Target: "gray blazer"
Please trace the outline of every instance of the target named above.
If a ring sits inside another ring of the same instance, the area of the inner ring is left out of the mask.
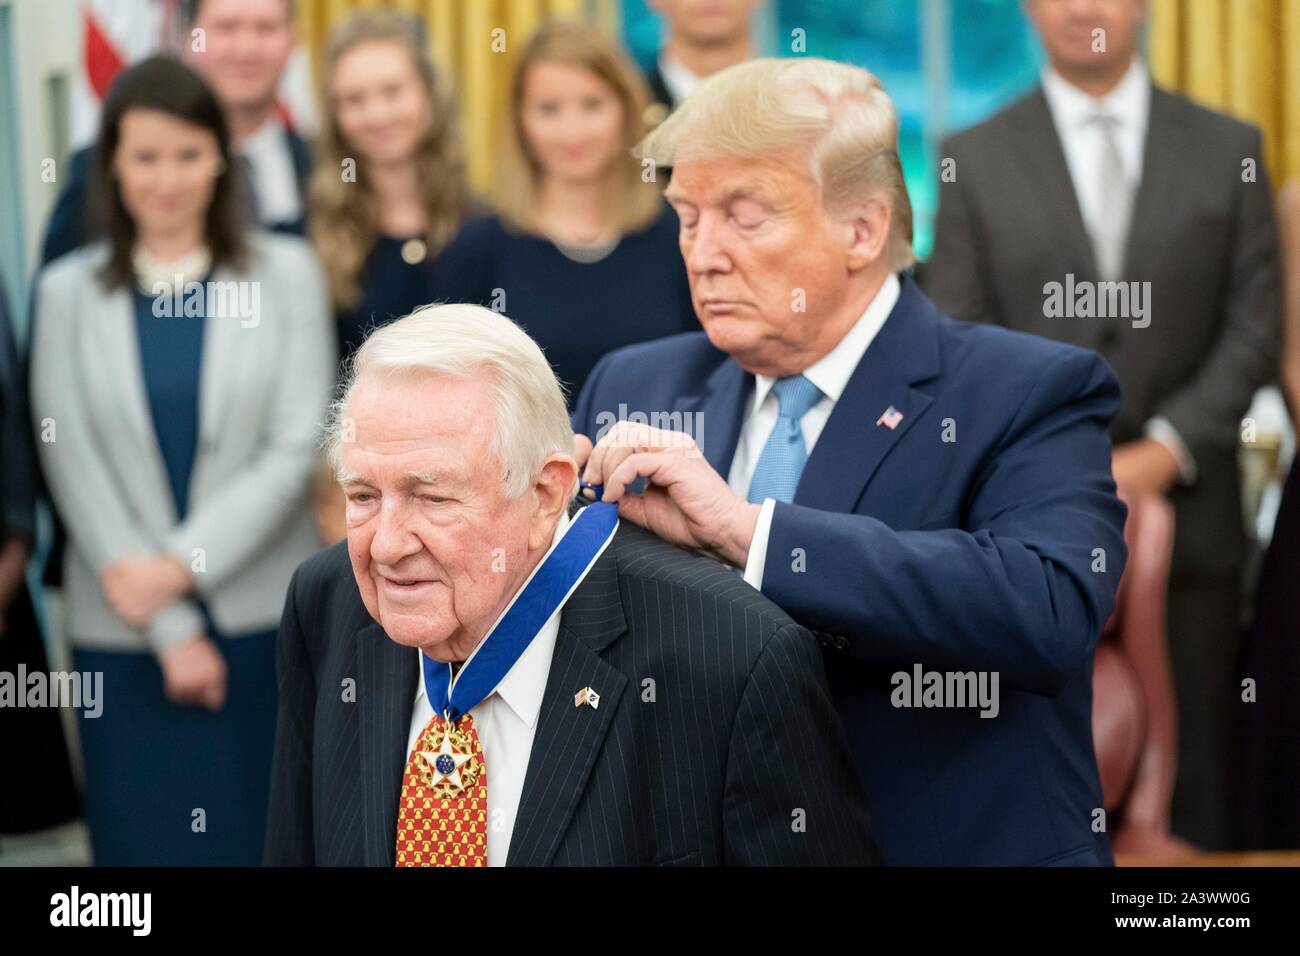
[[[250,265],[242,275],[220,267],[212,282],[254,282],[260,308],[245,320],[233,315],[207,319],[203,343],[198,447],[192,475],[188,516],[178,523],[143,384],[130,290],[121,287],[106,293],[96,276],[109,254],[104,242],[85,247],[53,262],[40,277],[32,343],[31,405],[38,450],[53,500],[68,528],[64,576],[65,622],[74,646],[158,652],[205,629],[196,600],[184,597],[162,610],[145,630],[130,627],[112,610],[101,590],[100,573],[119,558],[168,552],[194,570],[195,587],[220,630],[232,635],[276,626],[293,569],[320,546],[307,498],[318,433],[335,379],[336,343],[324,274],[306,242],[298,238],[261,233],[251,237]]]
[[[940,184],[933,253],[922,274],[924,290],[955,318],[989,322],[1094,349],[1111,363],[1121,383],[1122,407],[1111,428],[1116,443],[1139,439],[1149,418],[1162,415],[1174,425],[1197,464],[1198,480],[1170,492],[1178,524],[1173,563],[1174,578],[1218,580],[1234,576],[1245,551],[1236,454],[1240,423],[1257,388],[1273,379],[1280,339],[1281,291],[1276,226],[1259,130],[1153,87],[1142,174],[1127,245],[1124,279],[1151,283],[1147,328],[1119,318],[1064,318],[1044,314],[1045,283],[1099,278],[1062,148],[1041,87],[990,119],[944,142],[940,155],[955,160],[955,180]],[[1258,180],[1243,183],[1243,159],[1256,160]]]

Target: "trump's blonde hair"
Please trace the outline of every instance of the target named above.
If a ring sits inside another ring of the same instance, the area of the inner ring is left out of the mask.
[[[337,478],[341,476],[341,460],[348,415],[347,405],[358,383],[364,376],[424,374],[468,378],[486,375],[495,392],[495,425],[490,448],[500,465],[508,499],[517,498],[528,489],[551,454],[573,454],[573,434],[561,385],[536,342],[510,319],[494,311],[472,304],[427,305],[371,333],[347,364],[340,397],[334,402],[323,443],[326,457]],[[453,415],[482,415],[481,409],[461,408],[446,410]]]
[[[912,246],[912,212],[898,153],[898,115],[878,79],[865,69],[818,58],[782,59],[765,58],[734,65],[708,78],[659,126],[636,147],[636,154],[660,167],[723,157],[766,158],[786,151],[804,149],[810,153],[811,174],[820,187],[824,209],[833,216],[872,198],[886,204],[892,216],[886,252],[892,270],[907,268],[916,260]]]

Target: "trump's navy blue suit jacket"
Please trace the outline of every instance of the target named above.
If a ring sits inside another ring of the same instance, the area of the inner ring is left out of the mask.
[[[1126,555],[1123,537],[1125,508],[1114,492],[1107,426],[1120,404],[1117,381],[1105,361],[1090,351],[999,328],[963,324],[942,315],[905,275],[899,300],[850,379],[807,461],[793,502],[775,505],[761,590],[820,640],[832,689],[869,797],[877,836],[886,864],[1110,864],[1091,729],[1091,670],[1096,640],[1109,614]],[[621,413],[686,413],[709,463],[726,479],[755,379],[699,331],[611,352],[595,368],[576,404],[574,428],[594,439]],[[923,672],[992,672],[999,678],[997,716],[981,717],[979,708],[902,707],[900,673],[920,664]],[[892,405],[903,417],[892,429],[879,419]]]

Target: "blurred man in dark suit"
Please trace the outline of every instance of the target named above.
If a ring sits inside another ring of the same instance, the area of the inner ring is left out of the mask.
[[[1125,561],[1124,507],[1115,494],[1106,429],[1119,404],[1113,372],[1092,352],[1017,333],[955,322],[937,310],[904,271],[912,262],[911,209],[897,151],[897,113],[877,79],[865,70],[812,57],[740,63],[710,78],[641,145],[642,155],[675,170],[665,195],[678,213],[692,299],[704,330],[619,349],[594,368],[575,406],[575,428],[596,441],[585,474],[628,519],[743,570],[744,579],[819,637],[832,690],[864,780],[885,862],[912,865],[1106,865],[1112,857],[1098,817],[1101,796],[1090,723],[1092,654]],[[999,686],[1001,706],[977,707],[972,681]]]
[[[649,0],[649,6],[663,17],[666,35],[654,66],[646,76],[654,101],[647,111],[647,126],[654,127],[688,96],[703,78],[751,57],[754,51],[752,18],[762,0]]]
[[[304,192],[311,165],[310,148],[279,114],[275,100],[280,81],[295,44],[295,0],[187,0],[183,5],[182,59],[203,76],[223,106],[244,181],[242,198],[247,218],[262,227],[301,235],[304,230]],[[49,222],[42,250],[42,263],[47,263],[87,242],[97,227],[90,205],[89,185],[94,165],[91,146],[70,155],[63,178],[65,183]]]
[[[925,289],[958,318],[1003,325],[1095,349],[1107,358],[1119,377],[1124,401],[1112,427],[1114,476],[1121,487],[1170,495],[1178,524],[1171,576],[1168,623],[1180,723],[1179,771],[1173,810],[1174,831],[1208,848],[1222,848],[1227,838],[1225,760],[1239,637],[1239,578],[1245,545],[1236,454],[1240,424],[1254,394],[1274,373],[1280,330],[1280,291],[1276,232],[1259,131],[1155,87],[1137,53],[1146,0],[1031,0],[1025,5],[1050,59],[1040,87],[993,118],[945,142],[933,254],[923,273]]]

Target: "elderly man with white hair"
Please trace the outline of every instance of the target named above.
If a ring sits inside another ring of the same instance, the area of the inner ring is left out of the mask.
[[[373,333],[356,354],[327,443],[347,499],[347,539],[303,563],[291,584],[279,637],[280,708],[265,859],[270,864],[379,866],[853,864],[874,859],[865,804],[813,639],[778,608],[711,561],[681,551],[618,519],[614,505],[580,506],[572,432],[560,386],[537,345],[506,317],[474,305],[428,307]]]
[[[898,157],[896,112],[876,78],[863,69],[812,58],[745,62],[712,76],[640,146],[643,156],[673,171],[665,194],[681,218],[680,242],[702,331],[632,347],[607,355],[588,378],[573,415],[586,468],[583,475],[629,520],[733,566],[751,584],[816,635],[867,793],[886,864],[1108,864],[1111,860],[1091,730],[1091,662],[1124,565],[1124,507],[1114,492],[1107,429],[1120,398],[1113,373],[1095,353],[1022,334],[958,323],[941,314],[903,271],[912,261],[910,207]],[[650,426],[658,415],[692,430],[694,442]]]

